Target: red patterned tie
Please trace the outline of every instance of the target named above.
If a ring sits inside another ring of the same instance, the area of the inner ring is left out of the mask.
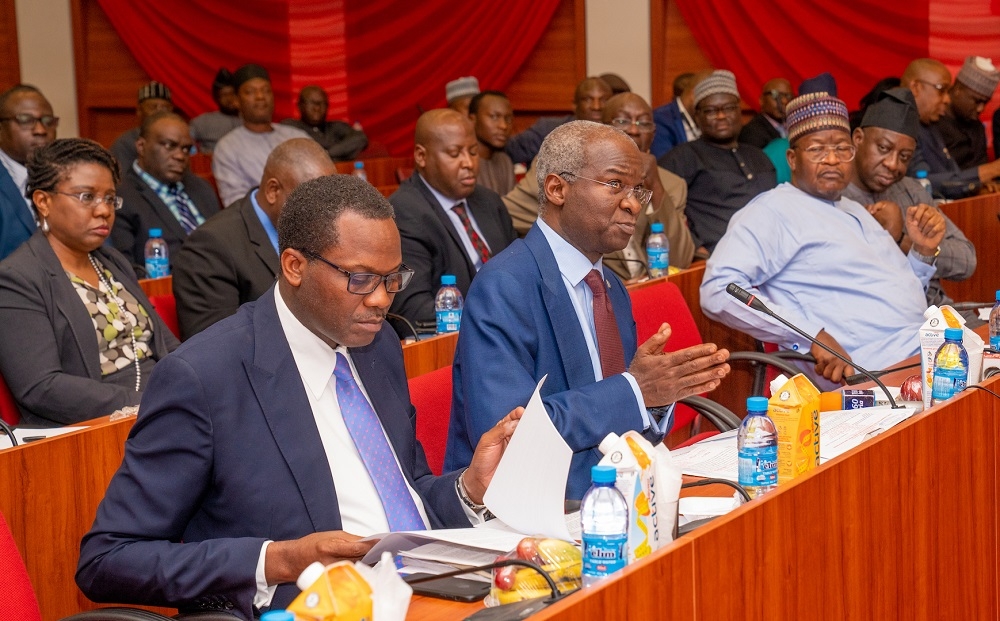
[[[474,248],[479,255],[482,263],[485,264],[491,256],[490,250],[484,241],[475,230],[467,213],[464,202],[460,202],[452,208],[461,221],[463,226],[469,237]]]
[[[593,308],[595,328],[603,376],[607,378],[625,371],[624,351],[614,312],[603,277],[597,270],[591,270],[584,279],[593,294]]]

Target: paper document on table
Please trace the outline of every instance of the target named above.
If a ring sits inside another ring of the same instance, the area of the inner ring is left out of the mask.
[[[564,518],[565,489],[572,456],[572,451],[552,422],[541,400],[540,391],[547,375],[538,384],[503,455],[484,497],[484,502],[491,512],[515,530],[525,534],[538,535],[567,540],[572,540]]]
[[[12,430],[20,446],[29,444],[33,441],[50,438],[86,428],[85,426],[75,426],[71,427],[65,427],[38,429],[26,428],[19,428]],[[0,450],[13,447],[7,435],[6,434],[0,434]]]
[[[384,550],[394,554],[419,547],[429,543],[444,542],[455,544],[460,547],[465,547],[488,551],[495,555],[513,550],[524,535],[500,530],[471,528],[399,532],[378,534],[367,537],[364,541],[379,540],[362,560],[367,563],[376,563]]]
[[[671,455],[675,464],[685,475],[712,478],[720,478],[736,482],[738,478],[738,468],[736,430],[732,430],[709,438],[691,446],[671,451]]]
[[[912,416],[916,410],[913,406],[894,409],[887,407],[877,407],[864,409],[822,412],[820,416],[820,462],[825,462],[838,456],[859,445],[866,440],[881,433]]]
[[[470,567],[489,564],[495,561],[497,556],[497,552],[448,542],[430,542],[408,550],[400,551],[398,555],[408,558],[445,563],[450,565]]]
[[[567,531],[573,541],[579,542],[582,537],[582,525],[579,510],[564,516]],[[492,529],[514,534],[522,534],[505,523],[500,519],[494,519],[477,526],[480,529]]]

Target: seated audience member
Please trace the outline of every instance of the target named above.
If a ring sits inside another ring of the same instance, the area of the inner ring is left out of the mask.
[[[483,495],[522,411],[519,407],[484,436],[468,469],[433,477],[414,431],[416,413],[410,402],[399,341],[383,320],[394,293],[406,287],[409,272],[404,269],[392,208],[374,187],[357,178],[339,175],[307,181],[290,195],[279,220],[281,276],[268,294],[193,339],[164,361],[151,383],[126,446],[124,459],[100,506],[92,529],[82,541],[76,582],[91,600],[177,607],[184,611],[225,611],[249,621],[268,608],[283,609],[300,593],[294,582],[309,563],[361,558],[374,545],[359,538],[391,531],[467,526],[484,518]]]
[[[810,373],[823,387],[838,383],[854,369],[783,325],[735,300],[725,289],[733,282],[763,301],[771,310],[842,354],[872,370],[883,369],[919,351],[918,331],[926,308],[925,287],[934,272],[934,256],[946,229],[938,211],[917,209],[907,212],[905,229],[913,244],[905,257],[892,238],[860,204],[841,196],[851,178],[855,148],[852,144],[846,104],[822,92],[801,96],[788,104],[786,121],[790,143],[792,181],[760,195],[735,215],[707,265],[700,291],[702,307],[707,316],[785,349],[809,351],[818,361]]]
[[[123,200],[122,209],[118,212],[111,236],[112,245],[132,262],[134,266],[143,266],[145,246],[150,228],[161,229],[169,250],[169,255],[172,264],[187,236],[220,209],[215,192],[209,183],[190,172],[189,159],[193,145],[188,124],[176,114],[168,112],[150,116],[145,119],[137,143],[138,157],[123,172],[118,194]]]
[[[980,166],[989,162],[985,127],[980,117],[993,95],[1000,80],[1000,72],[994,66],[990,59],[977,56],[969,56],[959,71],[949,92],[950,106],[938,121],[937,125],[950,155],[961,169]]]
[[[928,171],[928,178],[932,184],[934,195],[946,198],[959,198],[977,193],[983,184],[991,181],[1000,174],[1000,160],[963,169],[950,155],[937,124],[947,109],[950,99],[951,74],[943,63],[932,59],[916,59],[908,65],[901,79],[902,86],[910,89],[914,96],[920,117],[921,126],[916,150],[908,168],[908,175],[915,176],[918,170]]]
[[[669,264],[683,269],[690,265],[695,250],[684,212],[688,188],[683,179],[659,167],[649,150],[655,132],[650,105],[635,93],[627,93],[610,98],[604,108],[602,118],[605,124],[621,129],[633,139],[641,153],[644,177],[643,186],[652,191],[652,200],[637,215],[636,229],[626,247],[605,256],[604,261],[623,281],[648,275],[645,245],[652,222],[661,222],[670,244]],[[515,188],[503,198],[519,235],[525,236],[537,218],[539,209],[536,170],[533,166]]]
[[[656,158],[660,158],[676,145],[695,140],[700,137],[701,132],[691,114],[694,108],[694,89],[699,82],[712,74],[711,70],[690,74],[683,74],[675,80],[673,101],[668,104],[658,107],[653,110],[654,121],[656,125],[656,137],[650,150]],[[677,88],[680,84],[684,84],[683,90],[677,95]],[[690,76],[685,80],[681,80],[686,76]]]
[[[35,207],[26,194],[28,175],[26,164],[33,153],[55,140],[59,119],[53,113],[51,105],[37,88],[27,85],[17,85],[0,95],[0,180],[0,260],[4,259],[28,239],[37,228]]]
[[[777,184],[784,183],[791,181],[791,173],[787,158],[788,144],[787,131],[786,135],[774,139],[763,148],[764,152],[775,168]],[[838,96],[836,81],[830,73],[825,72],[815,77],[803,80],[799,88],[799,95],[814,93],[826,93],[834,97]]]
[[[710,254],[725,231],[731,217],[757,195],[776,186],[775,170],[767,156],[758,148],[737,142],[741,123],[740,102],[734,75],[730,71],[718,70],[701,81],[695,89],[693,100],[695,119],[701,131],[699,139],[676,146],[659,160],[659,165],[684,179],[688,187],[686,214],[694,243],[699,249],[695,256]]]
[[[162,112],[172,112],[174,109],[170,90],[163,84],[152,80],[138,90],[137,117],[137,125],[119,136],[112,145],[110,150],[117,160],[121,169],[126,170],[137,157],[137,151],[136,142],[140,135],[141,128],[146,118]]]
[[[212,97],[219,110],[204,113],[191,120],[190,124],[192,137],[199,152],[211,154],[218,141],[231,130],[241,125],[233,75],[227,68],[221,68],[217,73],[212,85]]]
[[[277,223],[288,194],[305,181],[338,173],[326,150],[316,142],[305,138],[296,138],[278,145],[269,155],[259,186],[234,205],[211,218],[188,237],[173,261],[173,288],[181,337],[185,340],[228,316],[235,314],[243,303],[256,300],[272,286],[280,270],[278,250]]]
[[[764,84],[759,100],[760,112],[744,125],[739,134],[739,142],[752,145],[760,149],[765,147],[773,140],[780,137],[787,137],[787,133],[784,127],[785,111],[785,105],[794,97],[790,82],[783,78],[775,78]]]
[[[480,93],[480,86],[477,78],[473,76],[467,76],[451,81],[446,84],[446,99],[448,107],[459,112],[466,117],[469,113],[469,106],[472,98],[476,95]]]
[[[16,251],[0,263],[0,371],[18,404],[23,423],[44,426],[67,425],[109,414],[122,407],[138,405],[154,365],[178,345],[142,291],[126,258],[103,243],[111,231],[121,199],[115,194],[119,168],[111,153],[93,141],[78,138],[58,140],[34,152],[28,164],[27,194],[32,197],[40,222],[39,229]]]
[[[612,90],[612,96],[627,92],[631,92],[631,89],[627,82],[620,75],[613,73],[605,73],[598,76],[598,77],[606,82]]]
[[[485,91],[473,97],[469,105],[469,117],[473,123],[478,146],[479,169],[476,183],[502,195],[513,189],[515,182],[513,162],[504,150],[513,126],[513,112],[511,104],[506,95],[498,91]]]
[[[327,116],[329,102],[327,93],[318,86],[306,86],[300,92],[297,103],[300,119],[285,119],[282,123],[302,130],[324,147],[334,161],[346,161],[355,159],[368,145],[368,139],[364,132],[356,129],[344,121],[328,121]]]
[[[242,125],[228,132],[217,144],[213,155],[212,168],[223,206],[227,206],[246,195],[260,180],[266,160],[272,149],[286,140],[308,136],[302,130],[284,125],[272,123],[274,108],[274,97],[269,76],[266,70],[258,65],[248,64],[238,69],[233,76]]]
[[[418,120],[415,131],[415,174],[405,181],[389,199],[396,210],[396,220],[402,240],[403,260],[415,273],[410,286],[394,298],[392,311],[415,323],[431,325],[435,322],[434,300],[444,274],[455,275],[459,289],[464,297],[477,271],[494,255],[509,245],[516,237],[509,215],[497,193],[477,185],[476,176],[478,166],[477,143],[470,120],[454,110],[436,109],[424,113]]]
[[[905,232],[904,221],[909,211],[937,210],[930,194],[913,178],[905,176],[907,165],[915,150],[920,125],[919,117],[912,94],[908,89],[898,87],[884,92],[880,101],[869,106],[859,128],[853,131],[853,142],[857,151],[850,182],[842,195],[865,206],[890,234],[904,254],[908,254],[913,242]],[[936,251],[935,273],[929,282],[926,292],[927,305],[952,304],[941,287],[940,278],[962,281],[971,277],[976,267],[976,251],[973,245],[947,217],[941,214],[945,227],[945,234]]]
[[[515,164],[520,163],[528,166],[537,153],[544,138],[555,128],[573,120],[588,120],[600,123],[604,104],[612,95],[612,88],[603,80],[597,77],[588,77],[578,84],[574,93],[574,114],[558,117],[541,117],[532,126],[509,139],[505,149]]]

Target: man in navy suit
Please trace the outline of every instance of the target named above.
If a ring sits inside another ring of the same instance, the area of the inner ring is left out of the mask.
[[[661,440],[673,421],[671,404],[681,398],[715,389],[728,371],[728,352],[708,343],[669,354],[662,350],[671,333],[667,324],[639,347],[628,295],[620,279],[602,265],[601,255],[622,250],[632,237],[638,215],[652,195],[640,185],[644,178],[641,153],[627,134],[609,126],[577,120],[554,130],[544,141],[536,161],[540,196],[540,217],[525,236],[488,263],[473,282],[464,310],[454,365],[454,394],[445,469],[470,463],[476,443],[503,415],[510,405],[526,402],[541,377],[548,376],[541,393],[547,411],[574,453],[566,497],[579,500],[590,484],[590,468],[600,459],[598,445],[609,432],[641,431],[653,442]]]
[[[656,125],[654,138],[651,151],[657,159],[661,157],[675,146],[697,139],[701,132],[693,117],[694,106],[693,99],[695,86],[713,72],[709,70],[691,74],[690,78],[686,83],[682,92],[679,96],[675,94],[674,100],[668,104],[653,109],[653,119]]]
[[[93,600],[172,606],[187,610],[227,610],[246,620],[267,607],[284,608],[299,592],[293,581],[309,563],[361,557],[373,545],[357,538],[391,530],[468,526],[486,513],[481,499],[522,411],[517,409],[485,435],[469,468],[435,478],[415,437],[415,411],[410,402],[399,341],[383,320],[394,293],[407,285],[411,274],[403,263],[392,208],[372,186],[354,177],[326,176],[302,184],[288,197],[278,223],[281,271],[277,285],[257,301],[194,337],[156,367],[128,441],[123,464],[113,479],[90,532],[83,539],[76,583]]]
[[[0,260],[4,259],[27,240],[36,229],[35,214],[30,202],[25,196],[27,177],[26,163],[32,152],[55,141],[59,118],[54,116],[51,105],[37,88],[27,85],[17,85],[0,95],[0,172]]]

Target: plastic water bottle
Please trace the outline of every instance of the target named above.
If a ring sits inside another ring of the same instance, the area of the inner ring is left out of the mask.
[[[737,434],[738,460],[738,482],[747,491],[752,499],[777,488],[777,433],[774,423],[767,414],[768,402],[765,397],[749,397],[747,401],[747,415],[743,420]]]
[[[651,226],[651,232],[647,239],[646,248],[649,274],[650,278],[655,278],[667,275],[669,263],[669,241],[664,232],[663,224],[659,222],[654,222]]]
[[[932,404],[935,405],[949,399],[966,388],[968,379],[969,361],[968,355],[963,345],[963,328],[946,328],[944,333],[945,341],[938,350],[935,357],[932,385]]]
[[[435,305],[437,328],[437,333],[441,334],[459,331],[464,300],[462,295],[456,286],[456,276],[448,274],[441,276],[441,287],[435,297]]]
[[[928,177],[928,171],[920,169],[916,171],[915,175],[918,182],[932,197],[933,195],[932,184]]]
[[[361,179],[367,182],[368,181],[368,177],[364,166],[364,162],[360,161],[355,161],[354,166],[354,170],[352,171],[352,175]]]
[[[592,469],[592,486],[583,497],[581,505],[582,545],[582,587],[589,587],[625,567],[628,558],[627,541],[628,519],[628,506],[620,491],[615,487],[617,471],[613,466],[595,465]]]
[[[154,228],[148,230],[148,240],[145,245],[144,253],[145,261],[145,268],[148,278],[160,278],[168,276],[170,272],[169,259],[169,251],[166,243],[162,238],[162,230],[158,228]]]
[[[989,316],[989,348],[995,351],[1000,351],[1000,289],[996,293],[996,302]]]

